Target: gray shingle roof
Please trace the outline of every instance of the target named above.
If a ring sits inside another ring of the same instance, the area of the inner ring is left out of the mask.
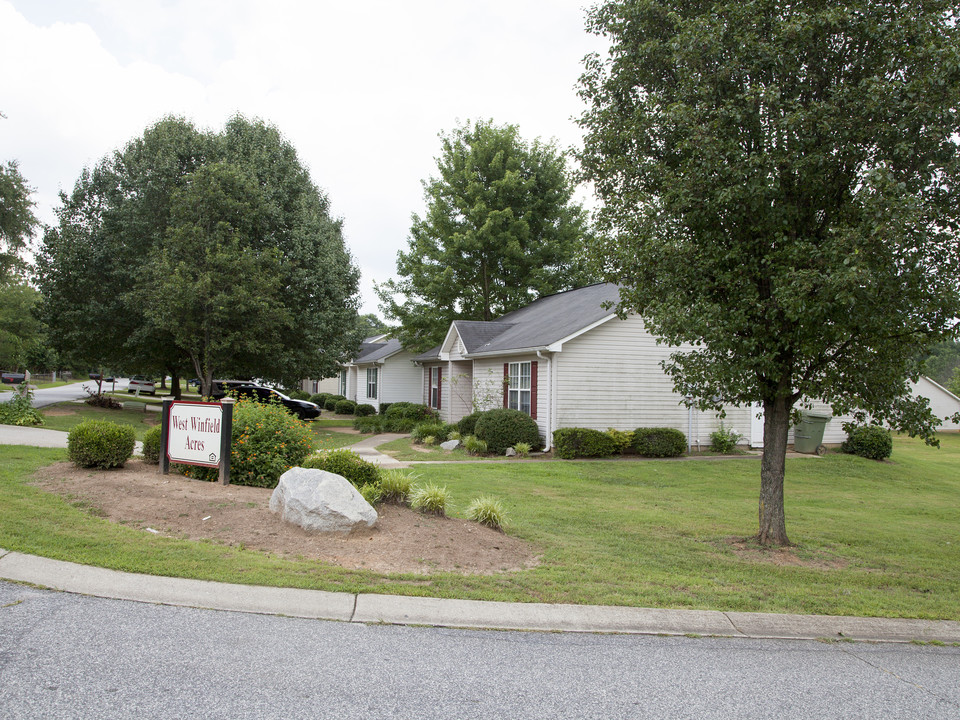
[[[390,339],[385,342],[373,343],[362,342],[360,351],[356,358],[351,361],[356,364],[376,362],[399,352],[403,349],[398,339]]]

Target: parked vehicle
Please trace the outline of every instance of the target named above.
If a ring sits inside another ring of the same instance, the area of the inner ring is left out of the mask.
[[[301,420],[311,419],[320,416],[321,412],[320,408],[317,404],[306,401],[294,399],[274,389],[251,384],[244,384],[234,389],[238,398],[250,398],[262,403],[278,402]]]
[[[131,377],[128,383],[127,390],[128,394],[133,394],[138,390],[143,394],[156,395],[155,381],[143,375],[136,375]]]
[[[89,375],[89,379],[94,380],[101,380],[101,374],[96,372],[90,372]],[[102,382],[114,382],[116,378],[112,375],[108,375],[102,378]]]
[[[20,384],[25,382],[25,373],[9,372],[3,372],[0,378],[4,384]]]

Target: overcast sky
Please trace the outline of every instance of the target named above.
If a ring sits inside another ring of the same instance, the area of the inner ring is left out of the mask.
[[[19,160],[21,172],[36,192],[37,215],[51,224],[60,189],[70,192],[82,169],[141,134],[148,125],[168,114],[183,115],[202,127],[218,130],[233,113],[262,118],[278,127],[295,148],[317,184],[330,198],[333,214],[343,219],[347,244],[362,272],[363,312],[379,312],[372,285],[394,276],[397,251],[406,248],[412,213],[423,214],[422,180],[435,174],[440,132],[452,130],[459,122],[481,118],[518,125],[524,139],[555,140],[561,148],[579,144],[581,133],[574,120],[583,109],[575,88],[585,54],[605,46],[584,31],[584,14],[592,0],[426,0],[345,2],[289,0],[0,0],[0,113],[0,161]]]

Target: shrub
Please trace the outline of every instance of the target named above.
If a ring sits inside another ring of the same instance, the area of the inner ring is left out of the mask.
[[[556,457],[566,459],[596,457],[606,457],[617,453],[617,443],[609,434],[594,429],[584,428],[560,428],[553,432],[554,452]]]
[[[161,445],[161,439],[162,427],[158,425],[151,428],[144,435],[142,452],[145,463],[156,465],[159,463],[162,450]]]
[[[448,433],[447,440],[460,440],[462,436],[458,430],[452,430]],[[456,427],[455,423],[452,427]]]
[[[335,411],[337,414],[348,415],[354,414],[356,409],[356,403],[348,400],[341,400],[336,402],[335,407]]]
[[[724,454],[731,454],[736,451],[738,443],[742,440],[744,436],[732,429],[726,429],[723,422],[721,421],[719,428],[710,434],[711,443],[710,448],[712,452]]]
[[[417,424],[417,420],[410,418],[382,417],[382,429],[384,432],[401,433],[410,433]]]
[[[457,424],[457,429],[461,436],[462,437],[470,436],[475,434],[475,428],[477,420],[484,413],[480,412],[475,412],[460,419]]]
[[[525,442],[534,447],[540,447],[539,430],[535,420],[519,410],[503,409],[496,409],[483,413],[477,420],[474,433],[477,438],[486,442],[489,452],[500,455],[518,442]]]
[[[411,475],[399,469],[388,469],[381,472],[380,485],[382,500],[388,502],[404,503],[408,500],[414,480],[419,477],[416,475]]]
[[[374,482],[363,485],[357,489],[366,502],[372,506],[376,505],[382,501],[382,491],[379,483]]]
[[[848,434],[848,438],[841,445],[842,452],[876,460],[884,460],[892,455],[892,435],[888,429],[875,425],[861,426],[851,423],[845,423],[843,427]]]
[[[43,424],[43,418],[37,410],[32,407],[33,393],[24,385],[20,385],[13,394],[13,398],[9,401],[0,403],[0,424],[4,424],[20,426],[35,426]]]
[[[372,433],[376,434],[383,431],[383,420],[378,416],[374,416],[370,417],[357,417],[353,423],[353,428],[364,434]]]
[[[631,450],[633,442],[633,431],[623,431],[612,428],[608,428],[606,433],[614,442],[617,454],[622,454]]]
[[[325,407],[326,400],[330,397],[329,393],[320,392],[322,393],[317,393],[310,396],[309,401],[315,403],[322,408],[326,408]]]
[[[429,422],[427,423],[420,423],[411,430],[411,438],[416,442],[424,442],[425,437],[433,436],[436,442],[444,442],[449,438],[449,434],[454,426],[443,423],[437,423]]]
[[[331,412],[335,412],[337,403],[347,399],[341,395],[329,395],[326,399],[323,408]]]
[[[502,531],[505,524],[505,513],[501,501],[495,498],[487,496],[481,496],[472,501],[466,510],[466,514],[469,519],[491,528]]]
[[[68,458],[79,467],[87,468],[94,467],[104,469],[123,466],[133,453],[136,439],[134,429],[130,426],[99,420],[87,420],[75,426],[68,434]]]
[[[290,398],[295,399],[308,401],[310,397],[309,393],[303,390],[299,389],[295,389],[290,391],[286,393]]]
[[[387,411],[392,404],[393,403],[380,403],[379,406],[379,414],[381,415],[385,415]]]
[[[384,416],[391,419],[410,419],[417,422],[428,421],[438,421],[438,415],[426,405],[408,402],[396,402],[390,404],[386,411],[383,411]]]
[[[122,409],[122,403],[114,398],[104,394],[93,394],[85,400],[85,404],[108,409]]]
[[[523,457],[527,457],[533,448],[527,443],[520,442],[515,444],[514,449],[518,456]]]
[[[428,435],[422,439],[422,443],[427,446],[433,446],[437,444],[437,438],[432,435]]]
[[[371,483],[377,483],[379,479],[379,469],[376,465],[364,460],[356,453],[348,449],[342,448],[335,450],[327,451],[311,457],[302,463],[302,467],[319,469],[339,475],[345,478],[358,488]]]
[[[354,414],[358,417],[363,417],[372,416],[376,414],[376,408],[372,405],[363,403],[356,405],[355,412]]]
[[[685,434],[673,428],[640,428],[634,431],[634,448],[637,453],[645,457],[678,457],[684,455],[687,449],[687,440]]]
[[[446,507],[450,499],[450,494],[446,487],[441,487],[434,484],[428,484],[423,486],[417,486],[413,488],[410,494],[410,506],[415,509],[432,514],[442,515],[446,515]]]
[[[234,484],[271,488],[276,487],[280,476],[291,467],[298,466],[315,450],[315,437],[309,428],[281,405],[272,403],[262,404],[251,399],[241,399],[234,405],[232,430],[230,482]],[[181,471],[189,477],[215,482],[218,476],[218,469],[195,466],[181,466]]]
[[[463,447],[466,452],[471,455],[481,455],[487,453],[487,443],[477,438],[476,436],[470,435],[463,440]]]

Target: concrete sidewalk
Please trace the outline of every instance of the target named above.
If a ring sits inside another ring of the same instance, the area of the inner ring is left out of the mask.
[[[404,434],[392,433],[387,433],[370,436],[346,448],[356,453],[363,459],[384,468],[409,468],[410,464],[395,459],[376,450],[377,446],[408,436]]]
[[[349,622],[528,631],[717,636],[737,638],[855,640],[877,642],[960,642],[960,623],[948,621],[767,614],[711,611],[513,603],[345,593],[241,585],[132,574],[0,550],[0,579],[28,583],[57,590],[108,598],[191,607]]]

